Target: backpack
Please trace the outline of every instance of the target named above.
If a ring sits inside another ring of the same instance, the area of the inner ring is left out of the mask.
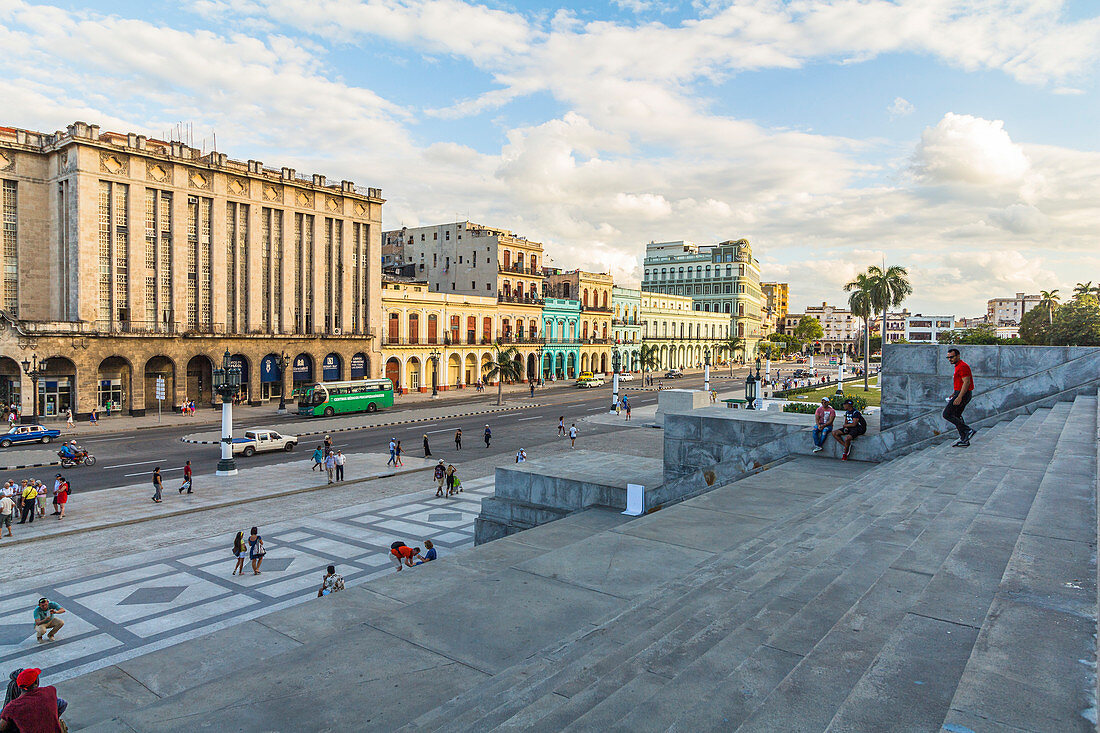
[[[19,668],[10,673],[10,678],[6,690],[4,705],[6,707],[8,703],[17,698],[22,694],[22,690],[18,686],[16,682],[17,677],[23,670],[23,668]]]

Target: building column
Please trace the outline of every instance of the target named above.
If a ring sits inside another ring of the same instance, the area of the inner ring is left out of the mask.
[[[337,261],[342,263],[341,269],[333,275],[341,282],[340,295],[340,321],[335,324],[339,329],[341,333],[349,333],[353,322],[352,317],[352,310],[355,306],[353,300],[353,277],[354,269],[352,265],[352,240],[354,233],[353,223],[345,219],[337,219],[340,227],[340,236],[335,244],[340,253]]]
[[[247,322],[241,323],[240,333],[249,333],[261,329],[264,293],[262,285],[263,281],[262,263],[261,216],[261,205],[250,202],[248,206],[247,226],[248,272],[246,287],[247,310],[248,314]],[[274,317],[273,311],[269,307],[268,312]],[[240,289],[237,296],[240,298]]]
[[[177,334],[187,330],[189,326],[187,315],[188,289],[188,249],[190,245],[188,238],[188,197],[186,192],[174,191],[171,205],[172,227],[171,260],[172,326]],[[184,176],[185,172],[180,171],[179,175]],[[173,405],[181,404],[177,400]]]
[[[231,322],[240,319],[231,318],[228,309],[227,288],[231,285],[236,289],[236,281],[229,283],[227,248],[228,244],[227,227],[227,204],[225,199],[219,196],[213,196],[211,224],[211,324],[223,323],[227,333]],[[224,179],[216,176],[215,181],[224,186]],[[239,263],[239,256],[234,255],[235,260]],[[240,314],[239,304],[235,316]],[[239,274],[235,266],[234,271],[235,276]]]
[[[141,323],[147,321],[149,316],[145,311],[145,297],[147,269],[145,263],[146,232],[145,227],[145,210],[147,191],[144,185],[129,185],[129,208],[128,213],[129,231],[128,274],[129,282],[127,307],[131,322]],[[149,324],[143,324],[143,328],[154,328]],[[153,319],[157,318],[154,312]]]

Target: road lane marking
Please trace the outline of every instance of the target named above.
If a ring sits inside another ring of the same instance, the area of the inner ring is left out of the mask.
[[[530,417],[520,418],[519,421],[530,420],[539,419],[543,416],[532,416],[534,417]]]
[[[150,472],[138,472],[140,473],[125,474],[124,477],[145,476],[150,475]],[[161,472],[164,473],[170,471],[179,470],[183,470],[183,467],[171,467],[162,469],[161,468]]]
[[[103,438],[93,438],[82,441],[87,443],[94,442],[104,442],[122,440],[132,439],[137,436],[123,436],[125,437]]]
[[[104,469],[127,467],[152,464],[163,462],[159,460],[152,460],[150,461],[139,462],[124,464],[120,464],[108,466],[103,466]]]

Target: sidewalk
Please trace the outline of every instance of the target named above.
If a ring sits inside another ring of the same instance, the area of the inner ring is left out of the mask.
[[[86,493],[75,492],[69,500],[65,519],[60,521],[49,514],[27,524],[13,526],[14,537],[4,537],[0,542],[2,547],[54,537],[131,524],[148,520],[181,515],[326,488],[328,484],[325,472],[311,470],[312,460],[303,460],[245,469],[231,477],[195,476],[194,494],[178,495],[181,478],[174,476],[165,479],[162,504],[151,502],[153,488],[150,481]],[[347,455],[346,477],[340,486],[432,469],[436,460],[413,457],[404,458],[405,467],[399,468],[387,467],[388,453],[356,453]]]

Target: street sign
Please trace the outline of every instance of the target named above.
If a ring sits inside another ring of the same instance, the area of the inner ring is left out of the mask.
[[[155,390],[156,398],[158,401],[158,422],[161,422],[162,406],[162,402],[166,397],[166,382],[163,376],[158,376],[155,383]]]

